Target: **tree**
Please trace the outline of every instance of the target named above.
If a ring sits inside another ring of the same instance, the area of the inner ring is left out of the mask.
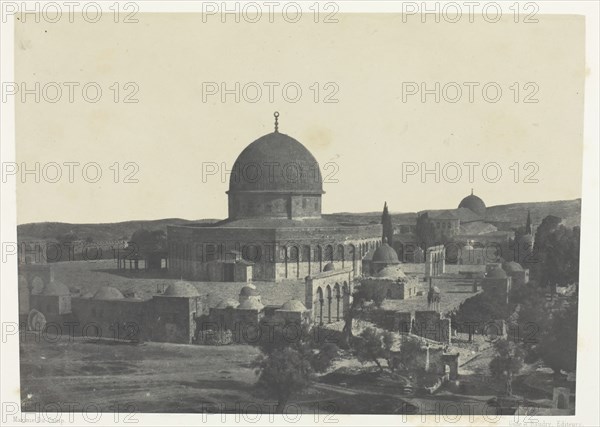
[[[344,318],[344,325],[342,331],[345,345],[349,346],[351,342],[353,335],[352,331],[354,318],[358,317],[364,310],[368,299],[365,289],[359,286],[354,290],[351,303],[347,310],[345,310],[343,314]]]
[[[462,302],[458,308],[451,316],[451,323],[460,331],[468,331],[468,339],[470,343],[475,332],[482,332],[484,326],[490,322],[500,319],[506,319],[509,315],[511,311],[510,306],[492,300],[492,298],[485,293],[481,293],[473,297],[469,298]]]
[[[538,345],[533,347],[534,354],[542,360],[546,366],[550,367],[554,372],[555,380],[560,377],[561,371],[572,372],[576,370],[577,348],[577,319],[578,305],[576,295],[564,308],[554,311],[550,322],[548,322],[548,327],[541,330],[539,341]]]
[[[391,350],[393,343],[393,333],[386,331],[381,331],[371,327],[368,327],[362,331],[359,337],[355,338],[353,341],[354,352],[358,360],[363,363],[370,361],[374,362],[378,367],[381,373],[384,369],[378,359],[385,359],[388,363],[389,368],[393,371],[393,364],[390,363],[391,357]]]
[[[418,340],[411,338],[413,337],[402,336],[402,339],[400,347],[400,354],[394,359],[406,370],[415,370],[419,368],[418,360],[421,353],[421,345]]]
[[[263,355],[258,361],[256,365],[259,376],[258,384],[264,388],[269,394],[277,399],[277,413],[283,413],[285,406],[293,394],[307,387],[310,383],[312,375],[312,370],[309,361],[305,359],[302,353],[294,348],[288,347],[286,348],[278,349],[269,354]]]
[[[138,254],[142,255],[142,256],[149,252],[166,249],[166,235],[164,230],[150,230],[142,228],[133,233],[128,244],[134,247]]]
[[[523,366],[524,352],[522,348],[517,343],[504,339],[499,339],[494,343],[494,348],[496,356],[490,362],[489,367],[492,377],[505,380],[505,390],[506,396],[512,396],[512,382],[514,375],[518,374]]]
[[[549,247],[548,245],[550,236],[556,229],[562,221],[562,218],[551,215],[547,215],[542,221],[542,222],[536,231],[533,249],[534,261],[528,265],[532,277],[538,281],[540,285],[544,287],[548,286],[548,281],[549,277],[545,274],[546,255],[548,254]]]
[[[427,212],[426,212],[418,216],[416,224],[416,235],[418,243],[421,248],[426,251],[428,247],[434,246],[436,239],[436,231],[435,226],[429,217]]]
[[[382,242],[386,242],[393,247],[393,227],[391,215],[389,214],[388,209],[387,202],[385,202],[383,210],[381,222],[383,231]]]
[[[580,234],[580,227],[568,228],[561,224],[561,218],[549,214],[542,222],[536,232],[534,247],[534,253],[537,257],[538,262],[530,266],[532,275],[543,287],[549,288],[553,294],[556,286],[562,286],[577,283],[579,278]]]
[[[79,238],[75,232],[71,230],[71,231],[56,236],[57,241],[62,245],[63,244],[68,244],[79,240]]]
[[[258,384],[270,395],[277,399],[277,411],[282,413],[290,397],[296,392],[300,392],[311,384],[315,372],[322,372],[329,368],[339,349],[335,344],[325,341],[320,341],[311,331],[309,325],[304,324],[297,328],[285,327],[276,327],[272,329],[273,332],[257,343],[262,352],[261,356],[255,361],[254,366],[259,377]]]

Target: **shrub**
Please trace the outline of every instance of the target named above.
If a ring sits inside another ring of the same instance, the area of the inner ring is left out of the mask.
[[[229,345],[233,343],[233,333],[229,330],[206,330],[204,331],[199,331],[197,337],[197,344],[204,345]]]

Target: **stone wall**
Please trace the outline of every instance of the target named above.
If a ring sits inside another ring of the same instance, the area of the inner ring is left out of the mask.
[[[499,303],[508,303],[509,295],[511,288],[511,276],[504,278],[493,278],[487,277],[481,280],[481,287],[484,292],[490,296],[495,301]]]
[[[445,264],[445,272],[448,274],[455,274],[457,275],[463,273],[479,273],[484,274],[486,270],[485,264],[479,265],[467,265],[449,264]]]
[[[353,271],[348,267],[342,269],[319,273],[313,276],[307,276],[305,279],[305,305],[307,309],[312,310],[312,320],[316,323],[328,323],[342,319],[351,302]]]
[[[32,295],[31,306],[41,312],[59,333],[83,337],[135,341],[150,340],[160,342],[191,343],[195,335],[195,318],[201,311],[201,297],[178,297],[156,296],[148,301],[131,298],[108,300],[62,296]]]
[[[415,311],[414,322],[412,332],[417,335],[436,341],[446,343],[451,343],[451,324],[450,319],[443,318],[439,312],[435,311]]]
[[[368,299],[374,300],[378,296],[382,296],[386,299],[395,300],[401,300],[414,297],[417,295],[417,290],[418,286],[416,278],[408,277],[405,279],[401,280],[389,278],[366,277],[361,279],[360,278],[361,289],[365,290]]]
[[[201,280],[211,280],[205,264],[212,261],[223,260],[228,252],[235,251],[240,252],[243,258],[253,264],[253,280],[277,281],[287,279],[299,279],[321,272],[329,261],[341,268],[351,267],[356,277],[361,271],[361,260],[368,249],[376,246],[380,240],[381,225],[360,226],[304,227],[274,228],[208,227],[168,226],[169,267],[174,273],[188,279]]]

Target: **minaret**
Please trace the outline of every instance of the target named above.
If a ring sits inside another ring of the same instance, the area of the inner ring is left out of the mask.
[[[528,212],[525,229],[525,234],[532,234],[532,228],[530,212],[529,210]]]

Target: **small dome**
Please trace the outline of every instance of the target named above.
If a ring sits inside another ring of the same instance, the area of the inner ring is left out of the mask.
[[[106,286],[101,288],[94,294],[93,299],[100,300],[115,300],[124,299],[123,295],[117,288]]]
[[[512,261],[504,264],[503,267],[504,271],[508,273],[523,271],[522,267],[519,263]]]
[[[240,293],[241,294],[238,295],[247,297],[252,296],[258,296],[259,294],[255,285],[251,284],[249,284],[241,288]]]
[[[330,262],[326,264],[323,269],[324,272],[329,271],[334,271],[335,269],[335,265],[331,262]]]
[[[485,277],[488,278],[498,279],[507,278],[507,276],[505,272],[502,268],[494,268],[488,273],[487,273]]]
[[[236,308],[238,306],[238,302],[234,300],[221,300],[216,306],[215,308],[220,309],[232,308]]]
[[[385,278],[394,278],[392,279],[406,278],[405,274],[402,270],[399,265],[394,265],[396,266],[388,266],[379,271],[376,275],[376,277]]]
[[[463,198],[458,207],[459,208],[465,208],[469,209],[473,212],[481,216],[485,216],[486,210],[486,206],[482,199],[472,194],[464,198]]]
[[[195,297],[199,296],[197,289],[190,283],[185,281],[180,280],[168,286],[166,290],[163,295],[165,296],[178,297]]]
[[[372,262],[380,264],[398,264],[400,263],[396,252],[388,243],[384,243],[376,249],[373,255]]]
[[[440,289],[436,286],[433,286],[430,291],[431,292],[434,294],[441,294],[441,293]]]
[[[306,311],[306,307],[300,301],[296,300],[289,300],[281,306],[280,310],[287,311],[301,312]]]
[[[48,296],[61,296],[70,295],[70,291],[68,287],[64,284],[60,282],[56,281],[52,281],[47,284],[43,289],[42,294]]]
[[[256,310],[261,311],[264,307],[262,303],[255,299],[249,299],[244,301],[236,308],[238,309],[251,310]]]

